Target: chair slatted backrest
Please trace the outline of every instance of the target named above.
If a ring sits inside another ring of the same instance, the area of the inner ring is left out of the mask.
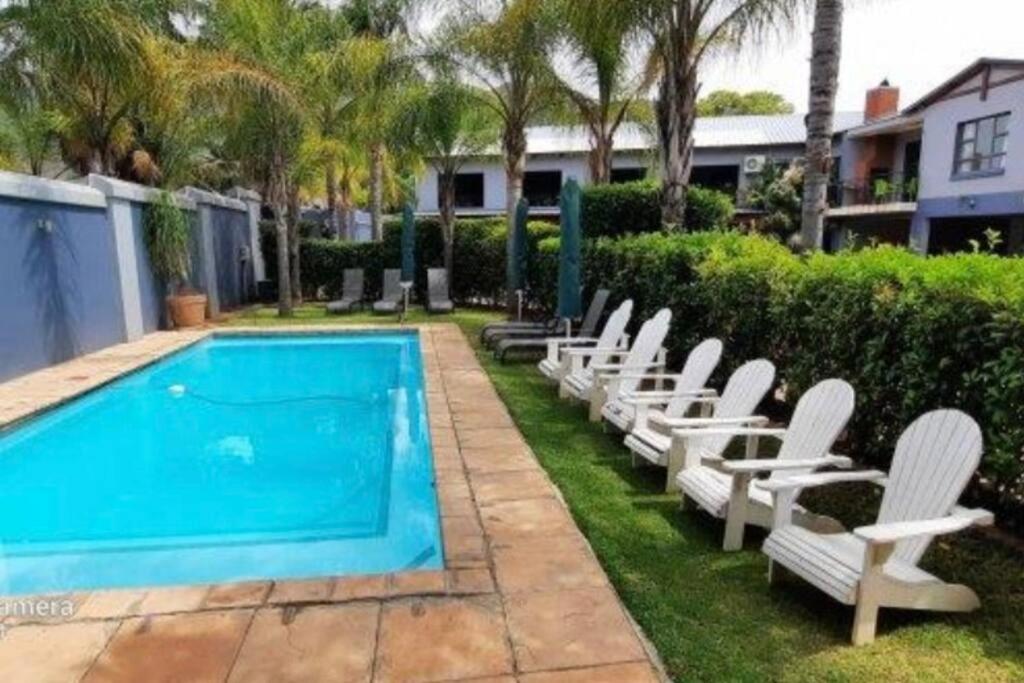
[[[944,517],[951,512],[979,465],[982,456],[983,444],[981,429],[971,417],[961,411],[944,409],[927,413],[916,420],[904,431],[897,443],[879,513],[878,523],[917,521]],[[931,536],[897,542],[892,556],[916,565],[931,543]]]
[[[672,418],[685,416],[693,402],[691,397],[685,393],[703,389],[720,361],[723,351],[723,343],[718,339],[712,338],[705,340],[695,347],[689,354],[682,370],[675,383],[673,390],[676,394],[667,405],[665,411],[666,416]]]
[[[599,289],[594,296],[579,329],[579,336],[584,337],[590,337],[594,335],[599,324],[611,292],[607,289]]]
[[[599,349],[609,349],[617,347],[624,334],[632,313],[633,301],[626,299],[609,317],[596,345]],[[607,363],[611,357],[610,353],[599,352],[590,357],[585,370],[586,375],[590,374],[589,366]]]
[[[655,316],[645,322],[638,333],[630,350],[623,363],[627,368],[627,374],[635,374],[652,370],[647,366],[655,361],[669,330],[672,316],[671,310],[666,307],[657,312]],[[641,380],[636,378],[623,379],[619,386],[620,394],[633,392],[639,387]]]
[[[398,269],[385,269],[383,276],[383,285],[382,300],[391,301],[399,301],[402,299],[401,278],[401,271]]]
[[[449,301],[448,271],[443,268],[432,268],[428,270],[428,291],[429,299],[434,302]]]
[[[718,418],[730,418],[751,416],[773,385],[775,377],[775,366],[767,359],[757,359],[746,363],[732,373],[715,406],[713,417]],[[704,455],[719,456],[723,453],[731,438],[727,435],[717,435],[691,440],[691,446],[697,449]]]
[[[777,457],[781,459],[806,459],[823,457],[827,455],[852,415],[855,405],[855,391],[849,383],[838,379],[827,379],[815,385],[801,396],[793,413]],[[782,478],[814,472],[812,468],[805,470],[775,471],[770,478]]]
[[[364,273],[363,269],[345,269],[343,272],[343,298],[358,301],[362,300],[364,287]]]

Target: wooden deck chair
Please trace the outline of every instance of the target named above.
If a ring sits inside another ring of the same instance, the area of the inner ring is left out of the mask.
[[[720,361],[723,350],[723,343],[717,339],[706,339],[690,351],[680,374],[640,373],[634,376],[620,375],[623,379],[635,379],[639,381],[653,381],[660,387],[665,381],[672,385],[671,392],[662,390],[621,392],[617,398],[606,403],[602,410],[602,417],[620,431],[627,432],[631,429],[634,420],[636,403],[642,401],[652,410],[656,410],[664,417],[685,417],[697,397],[717,396],[713,389],[706,389],[706,384]]]
[[[888,479],[882,472],[842,472],[809,474],[761,483],[775,498],[774,528],[762,547],[771,561],[770,580],[778,581],[781,569],[795,574],[845,605],[856,605],[852,636],[855,646],[873,642],[880,607],[961,612],[976,610],[981,604],[976,594],[966,586],[946,583],[917,566],[934,537],[957,532],[975,525],[991,525],[995,519],[987,510],[961,508],[956,503],[979,465],[983,449],[981,431],[974,419],[957,410],[938,410],[920,417],[905,430],[897,443]],[[820,534],[791,523],[793,502],[803,489],[849,481],[871,481],[885,488],[876,524],[855,529],[852,533]]]
[[[331,314],[346,313],[353,311],[357,306],[362,307],[364,300],[364,269],[344,269],[343,274],[342,298],[327,303],[327,312]]]
[[[402,305],[403,293],[401,285],[401,271],[397,269],[386,269],[383,274],[382,298],[373,304],[373,311],[376,313],[397,313]]]
[[[573,369],[568,351],[574,349],[578,350],[585,348],[593,352],[589,357],[589,362],[580,362],[577,372],[583,375],[589,375],[589,363],[603,363],[614,353],[625,350],[624,340],[627,339],[625,331],[631,316],[633,304],[632,300],[625,300],[611,315],[606,322],[601,334],[598,338],[582,337],[552,337],[547,340],[547,356],[537,365],[543,375],[554,382],[559,383],[564,376]]]
[[[710,408],[703,413],[706,419],[718,420],[713,424],[760,426],[768,423],[767,418],[753,414],[774,383],[775,367],[769,360],[759,359],[744,364],[731,375],[720,397],[708,396],[689,397],[688,402]],[[676,474],[682,467],[683,450],[677,446],[674,450],[670,424],[673,419],[658,414],[647,401],[628,398],[623,400],[634,405],[635,414],[633,427],[623,442],[632,453],[634,466],[640,458],[660,467],[667,467],[666,492],[677,491]],[[701,440],[700,453],[709,457],[720,457],[731,439],[725,436],[713,436]]]
[[[616,376],[624,373],[632,376],[641,372],[656,372],[664,368],[665,352],[662,345],[669,330],[672,315],[670,309],[664,308],[643,324],[628,352],[619,352],[599,363],[592,361],[587,366],[588,374],[571,372],[564,376],[560,384],[560,396],[589,402],[589,419],[593,422],[601,421],[601,410],[606,402],[617,397],[619,391],[633,391],[640,381],[632,379],[621,379]],[[577,365],[590,354],[586,349],[571,349],[567,352]]]
[[[428,271],[427,311],[431,313],[452,313],[455,309],[454,303],[450,300],[450,293],[448,277],[448,271],[443,268],[430,268]]]
[[[558,336],[559,333],[539,335],[534,332],[513,331],[505,333],[503,337],[498,338],[493,342],[495,356],[503,361],[510,352],[544,351],[547,347],[548,338]],[[592,338],[595,334],[600,323],[610,292],[606,290],[599,290],[595,295],[575,336],[582,339]],[[563,324],[560,328],[564,337],[565,328]]]
[[[691,501],[715,517],[726,520],[723,550],[733,551],[742,549],[744,532],[747,523],[771,529],[773,521],[772,497],[769,493],[755,484],[753,477],[758,474],[769,474],[769,481],[810,473],[825,467],[851,467],[850,458],[830,454],[830,450],[852,415],[855,403],[855,391],[846,381],[831,379],[819,383],[806,392],[798,402],[787,429],[771,429],[744,425],[714,426],[703,429],[698,425],[673,431],[674,447],[682,446],[683,467],[676,477],[684,502]],[[719,453],[712,456],[702,455],[701,441],[711,435],[728,438],[746,437],[746,460],[722,460]],[[842,528],[837,521],[794,507],[800,524],[821,531],[838,531]],[[781,442],[776,458],[758,459],[758,441],[761,436],[778,438]]]

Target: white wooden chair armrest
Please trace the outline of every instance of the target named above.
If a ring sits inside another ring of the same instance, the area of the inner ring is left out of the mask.
[[[786,434],[786,430],[781,428],[746,427],[739,423],[735,426],[716,428],[677,428],[672,430],[672,435],[683,437],[693,436],[702,437],[709,436],[770,437],[781,438]]]
[[[728,473],[751,473],[805,469],[832,466],[842,468],[852,467],[853,463],[851,459],[845,456],[829,455],[822,458],[792,459],[757,459],[724,461],[721,465],[721,469]]]
[[[769,420],[766,416],[745,416],[718,418],[713,417],[707,418],[664,418],[660,421],[666,426],[673,428],[673,433],[689,428],[705,428],[739,426],[758,426],[768,424]],[[706,430],[701,430],[700,435],[707,435]]]
[[[934,536],[955,533],[974,525],[986,525],[992,522],[994,516],[982,510],[975,514],[962,516],[954,514],[942,518],[904,522],[896,522],[859,527],[853,530],[854,535],[872,545],[890,544],[923,536]]]
[[[622,349],[615,347],[591,347],[593,348],[579,349],[572,348],[566,349],[566,353],[572,356],[584,357],[604,354],[614,356],[623,356],[628,355],[628,349]]]
[[[596,344],[599,340],[595,338],[588,338],[577,337],[573,338],[559,337],[550,337],[546,339],[546,343],[550,346],[560,347],[569,346],[586,346]]]
[[[637,406],[641,405],[650,406],[667,405],[672,399],[672,392],[651,392],[642,394],[631,394],[622,398],[622,402],[629,405]]]
[[[992,526],[994,523],[994,514],[987,510],[979,508],[967,508],[957,505],[951,512],[952,516],[972,518],[977,526]]]
[[[606,363],[591,366],[591,369],[597,372],[614,373],[617,375],[624,372],[634,370],[642,370],[649,367],[659,367],[659,363],[643,364],[634,364],[630,365],[619,363]]]
[[[877,470],[866,470],[868,471],[818,473],[788,477],[784,479],[760,481],[755,484],[759,487],[774,493],[812,488],[829,485],[836,483],[853,482],[870,482],[884,485],[887,478],[885,473]]]

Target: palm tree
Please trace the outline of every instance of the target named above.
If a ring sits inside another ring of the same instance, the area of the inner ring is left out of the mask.
[[[297,163],[309,112],[304,106],[299,85],[306,65],[305,56],[316,28],[315,15],[303,10],[294,0],[213,0],[203,26],[205,40],[266,74],[281,86],[279,91],[265,90],[236,100],[226,113],[228,118],[226,148],[232,152],[246,175],[259,184],[274,213],[277,242],[279,316],[292,315],[293,299],[290,256],[295,253],[290,241],[288,216],[294,167]]]
[[[841,56],[841,46],[843,15],[843,0],[815,0],[810,81],[809,86],[809,112],[807,116],[807,134],[800,242],[803,249],[817,249],[821,248],[824,218],[827,207],[827,186],[831,176],[835,105]]]
[[[492,109],[502,124],[501,142],[506,178],[506,218],[508,226],[508,258],[515,253],[515,209],[522,195],[527,147],[526,125],[562,93],[548,59],[557,38],[557,13],[553,4],[545,0],[509,0],[500,4],[495,14],[468,8],[441,33],[442,41],[454,48],[453,63],[470,80],[478,84],[487,96],[482,102]],[[508,304],[510,311],[516,305],[510,286]]]
[[[145,43],[149,29],[131,10],[131,3],[126,0],[22,0],[0,8],[0,86],[8,93],[23,92],[22,101],[38,100],[64,120],[65,126],[59,141],[65,158],[81,173],[92,172],[114,174],[117,159],[130,144],[133,132],[128,118],[132,105],[137,101],[147,68]]]
[[[716,50],[734,49],[748,41],[764,37],[771,32],[791,25],[797,18],[803,0],[636,0],[652,40],[654,66],[660,73],[656,117],[659,135],[663,185],[662,218],[667,227],[682,227],[686,204],[686,192],[693,163],[693,135],[700,84],[699,73],[704,60]]]
[[[410,17],[423,0],[351,0],[341,8],[354,33],[367,39],[379,41],[378,49],[384,48],[390,53],[388,58],[380,61],[377,70],[370,81],[372,90],[371,100],[377,124],[367,128],[370,162],[370,208],[373,237],[377,240],[382,239],[385,184],[385,167],[387,163],[387,139],[381,132],[391,127],[397,114],[396,95],[409,74],[409,62],[407,58]]]
[[[638,96],[649,88],[651,82],[644,77],[644,72],[630,75],[630,59],[638,29],[637,12],[629,3],[621,0],[561,0],[559,12],[562,18],[563,32],[570,54],[579,68],[571,77],[562,79],[562,85],[567,96],[576,107],[590,135],[591,147],[589,162],[591,181],[596,184],[608,183],[611,178],[613,143],[615,134],[629,113]],[[582,82],[597,93],[593,97],[578,86]]]
[[[497,122],[489,110],[478,106],[480,94],[448,74],[442,74],[418,93],[408,108],[407,128],[416,148],[436,170],[439,185],[440,219],[444,240],[444,266],[451,273],[453,269],[453,247],[455,223],[456,177],[467,161],[474,156],[481,153],[497,141],[498,133]]]

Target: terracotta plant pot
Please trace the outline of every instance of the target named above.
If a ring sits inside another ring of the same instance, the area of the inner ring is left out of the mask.
[[[174,327],[181,328],[196,327],[205,323],[207,299],[206,294],[188,294],[168,297],[167,301]]]

